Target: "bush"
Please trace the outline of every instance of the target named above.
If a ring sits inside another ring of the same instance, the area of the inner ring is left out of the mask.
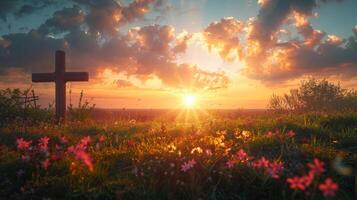
[[[311,79],[301,81],[299,88],[290,90],[290,93],[285,94],[280,96],[273,94],[270,100],[269,105],[270,109],[276,112],[325,112],[348,111],[357,111],[357,91],[353,90],[343,89],[340,85],[336,85],[324,79],[322,80],[317,80],[313,78],[309,78]]]
[[[0,90],[0,125],[6,124],[10,122],[29,122],[33,123],[50,121],[53,117],[53,113],[51,110],[51,105],[49,108],[45,109],[40,108],[40,106],[36,105],[36,100],[29,102],[25,102],[25,99],[30,100],[28,99],[35,96],[33,90],[28,89],[23,91],[17,88],[13,89],[8,88]]]

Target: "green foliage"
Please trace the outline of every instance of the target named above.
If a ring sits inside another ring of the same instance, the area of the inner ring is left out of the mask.
[[[34,90],[21,90],[17,88],[13,89],[8,88],[0,90],[0,125],[6,124],[10,122],[26,122],[31,121],[31,123],[46,122],[51,121],[53,114],[50,107],[46,109],[39,108],[41,107],[37,105],[33,101],[26,103],[25,100],[34,97]]]
[[[309,78],[311,79],[301,81],[299,88],[290,90],[290,93],[280,96],[273,94],[270,100],[269,105],[270,109],[276,112],[326,112],[347,111],[357,111],[357,91],[353,90],[349,90],[342,88],[339,84],[337,85],[331,83],[324,79],[322,80],[318,80],[313,78]]]
[[[354,199],[354,188],[355,170],[348,176],[339,174],[334,168],[335,158],[340,155],[343,159],[342,166],[356,168],[357,152],[355,148],[357,143],[356,131],[357,113],[335,113],[333,114],[307,114],[277,117],[267,116],[256,116],[252,118],[243,116],[233,120],[216,119],[214,123],[209,123],[210,119],[206,119],[199,122],[180,124],[165,121],[165,131],[162,131],[162,124],[154,121],[129,123],[129,121],[121,121],[113,123],[77,122],[59,126],[48,124],[29,127],[26,132],[21,132],[16,129],[0,128],[0,186],[0,199],[166,199],[324,199],[320,191],[316,190],[314,196],[309,196],[311,191],[294,191],[287,187],[286,178],[301,175],[307,168],[306,164],[316,157],[324,161],[326,166],[326,172],[319,177],[321,180],[331,176],[339,185],[339,190],[335,199]],[[21,137],[27,140],[33,139],[33,145],[37,146],[37,139],[45,135],[50,136],[49,148],[55,149],[61,135],[68,139],[68,146],[75,144],[85,135],[92,136],[88,151],[93,158],[94,170],[89,172],[85,167],[73,171],[70,164],[75,161],[65,157],[58,161],[51,160],[48,170],[22,160],[20,152],[16,148],[16,138]],[[240,148],[245,149],[248,154],[257,158],[264,156],[268,159],[281,159],[284,163],[284,173],[280,179],[269,178],[266,173],[245,165],[238,165],[230,170],[226,166],[227,160]],[[297,134],[292,138],[268,137],[267,131],[285,133],[291,129]],[[181,163],[194,158],[197,162],[195,167],[186,172],[181,172]],[[253,134],[246,138],[238,138],[236,132],[248,131]],[[203,149],[203,153],[190,153],[195,146]],[[24,173],[20,178],[16,173],[22,169]],[[175,150],[167,147],[171,144],[175,144]],[[211,156],[205,153],[210,148]],[[104,141],[99,141],[102,136],[106,137]]]
[[[81,121],[81,122],[89,119],[90,115],[94,109],[95,108],[95,104],[90,105],[90,102],[86,99],[87,100],[83,100],[84,95],[83,90],[82,90],[79,97],[78,105],[77,109],[76,107],[75,109],[71,103],[70,104],[68,107],[68,112],[69,120],[76,121]]]

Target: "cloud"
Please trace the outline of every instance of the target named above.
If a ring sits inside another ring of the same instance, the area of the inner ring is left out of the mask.
[[[292,15],[292,17],[295,21],[295,26],[298,32],[304,39],[304,45],[309,47],[313,47],[319,44],[321,41],[326,35],[326,33],[322,31],[314,29],[313,28],[308,20],[307,16],[304,15],[297,12],[293,12]]]
[[[0,1],[0,19],[6,22],[9,14],[12,14],[17,17],[23,17],[27,15],[32,14],[39,10],[44,8],[50,5],[57,3],[55,0],[28,0],[24,1],[20,0],[4,0]]]
[[[80,18],[69,20],[63,19],[67,17],[83,17],[82,13],[77,13],[79,9],[77,8],[83,8],[88,14],[84,16],[86,24],[92,34],[103,33],[112,35],[117,33],[118,28],[123,25],[134,21],[138,19],[142,19],[146,13],[147,13],[152,9],[163,9],[164,3],[160,0],[134,0],[128,6],[123,6],[116,0],[64,0],[60,2],[55,0],[30,0],[26,1],[16,0],[7,0],[3,1],[0,1],[0,20],[6,21],[9,14],[10,14],[16,17],[23,17],[34,13],[51,5],[62,3],[67,6],[62,11],[56,11],[51,20],[47,22],[48,26],[56,24],[63,27],[70,26],[72,25],[66,23],[74,24],[84,19]],[[69,6],[66,5],[74,5],[74,8],[66,8]],[[55,25],[51,28],[56,28]]]
[[[26,72],[39,71],[53,71],[54,51],[58,49],[64,49],[67,53],[68,66],[81,70],[89,71],[92,77],[96,75],[98,70],[105,68],[145,81],[154,78],[161,80],[162,84],[168,87],[183,88],[195,88],[214,89],[227,87],[229,80],[223,72],[213,72],[205,70],[200,66],[190,63],[178,63],[178,54],[185,53],[188,44],[194,35],[184,31],[178,34],[171,25],[153,25],[131,28],[124,32],[123,26],[145,17],[152,10],[162,10],[164,3],[160,0],[136,0],[124,6],[115,0],[68,0],[69,6],[56,11],[41,25],[37,28],[24,33],[12,33],[0,37],[0,73],[4,74],[9,69],[22,70]],[[307,75],[338,76],[342,78],[355,78],[357,74],[357,26],[353,27],[354,35],[349,38],[342,38],[314,28],[309,21],[313,14],[315,8],[324,3],[336,0],[263,0],[258,2],[261,7],[257,16],[245,22],[229,17],[210,23],[200,34],[203,38],[206,46],[211,51],[218,52],[222,59],[229,62],[240,60],[244,67],[242,71],[243,75],[270,84],[275,84]],[[55,2],[50,0],[46,1],[32,0],[34,4],[12,1],[0,1],[0,18],[6,20],[8,13],[14,13],[20,16],[24,16]],[[281,39],[282,34],[286,34],[285,26],[296,29],[298,36],[292,39]],[[119,85],[127,85],[123,82],[119,81]]]
[[[262,48],[263,53],[257,54],[245,58],[246,64],[247,65],[243,73],[247,76],[254,79],[261,80],[269,84],[275,84],[306,75],[324,76],[333,76],[342,79],[350,79],[357,76],[357,34],[351,37],[347,40],[334,35],[330,35],[319,30],[313,29],[308,19],[303,16],[294,14],[295,26],[299,34],[303,37],[302,40],[293,40],[283,43],[276,43],[268,47]],[[261,55],[265,56],[257,59]]]
[[[188,44],[189,40],[193,37],[193,34],[190,34],[185,31],[181,33],[176,37],[176,42],[175,46],[173,50],[176,53],[184,53],[186,51]]]
[[[334,1],[340,2],[343,0],[265,0],[260,2],[261,8],[257,16],[251,23],[252,27],[249,33],[249,39],[256,40],[264,47],[275,41],[276,37],[276,33],[279,28],[285,21],[289,15],[293,12],[299,13],[302,15],[307,16],[311,15],[314,8],[323,3]]]
[[[32,30],[27,33],[20,33],[3,35],[0,41],[0,73],[9,69],[22,69],[28,72],[53,71],[54,51],[61,48],[67,52],[67,65],[78,70],[89,71],[93,78],[101,68],[109,68],[116,72],[124,73],[129,77],[137,78],[143,81],[156,77],[167,87],[182,88],[197,88],[212,89],[226,87],[229,81],[224,73],[210,72],[202,70],[197,66],[189,63],[177,63],[177,53],[184,53],[191,35],[183,33],[177,36],[173,27],[166,25],[151,25],[131,29],[125,34],[118,31],[118,27],[123,23],[127,23],[141,17],[147,12],[151,4],[155,5],[160,1],[146,0],[137,0],[125,7],[121,6],[115,1],[90,1],[76,0],[77,5],[57,11],[37,29]],[[120,81],[116,85],[128,85]],[[88,8],[79,7],[84,5]]]
[[[341,38],[335,35],[327,35],[326,43],[333,46],[339,46],[343,44],[344,43],[344,39]]]
[[[203,34],[204,38],[209,50],[216,49],[219,53],[222,59],[229,61],[233,61],[238,58],[242,56],[242,48],[240,44],[239,34],[243,31],[243,24],[241,21],[237,20],[232,17],[227,17],[222,19],[218,23],[218,21],[210,23],[208,27],[204,30]]]
[[[114,83],[116,86],[116,87],[121,88],[133,87],[134,85],[129,81],[121,79],[117,79],[119,80],[115,80]]]
[[[32,30],[27,33],[19,33],[4,35],[2,41],[6,41],[6,45],[0,46],[0,73],[8,68],[19,68],[36,71],[43,69],[48,69],[54,62],[54,56],[53,52],[57,49],[63,49],[66,47],[66,43],[64,39],[56,39],[44,36],[36,30]]]
[[[47,7],[48,6],[56,3],[56,1],[54,0],[27,0],[22,2],[26,4],[24,4],[17,9],[14,13],[15,16],[17,17],[21,17],[35,13],[37,11]]]
[[[44,34],[53,33],[61,33],[66,31],[70,31],[74,29],[78,29],[83,22],[84,22],[85,16],[84,12],[78,6],[74,6],[70,8],[64,8],[61,10],[54,12],[53,16],[50,18],[46,20],[46,22],[39,27],[39,32],[40,32]]]
[[[161,7],[163,5],[163,1],[161,0],[136,0],[138,1],[134,1],[128,6],[123,8],[122,12],[123,20],[121,20],[127,23],[131,22],[139,18],[141,18],[147,13],[150,11],[150,5],[154,5],[152,6],[157,9]]]
[[[152,58],[172,59],[174,55],[171,49],[170,43],[175,39],[174,30],[175,29],[171,26],[166,25],[162,26],[158,25],[151,25],[149,26],[145,26],[136,30],[134,28],[133,31],[137,31],[136,34],[137,44],[143,53],[149,53],[153,56]],[[155,55],[153,54],[160,55],[158,56],[154,56]],[[142,61],[145,62],[145,59]],[[146,59],[150,60],[150,58]]]
[[[7,20],[7,14],[13,11],[13,8],[14,10],[16,6],[18,1],[16,0],[11,1],[11,0],[9,1],[0,1],[0,19],[6,22]]]
[[[144,75],[144,79],[148,77],[148,75],[155,75],[166,85],[174,87],[185,88],[206,88],[204,89],[221,88],[226,87],[228,83],[228,79],[224,73],[217,73],[204,71],[195,65],[187,63],[180,63],[182,64],[176,63],[177,43],[182,43],[182,41],[177,41],[174,32],[174,28],[170,26],[151,25],[131,30],[130,33],[131,37],[136,38],[136,42],[133,46],[136,48],[135,53],[135,63],[137,67],[133,67],[136,69],[132,73],[139,77]]]
[[[27,87],[28,86],[31,84],[31,76],[22,69],[17,69],[11,68],[0,72],[0,84],[2,84],[4,86],[11,87],[14,85],[19,85]],[[10,79],[7,77],[11,77]]]
[[[245,69],[241,72],[249,78],[260,80],[268,84],[277,84],[292,79],[298,78],[304,75],[337,76],[341,78],[350,78],[356,75],[355,71],[357,66],[356,58],[357,54],[355,46],[353,48],[355,39],[351,38],[345,47],[346,40],[313,28],[309,21],[309,17],[313,16],[313,10],[322,3],[331,2],[327,0],[323,1],[301,0],[266,0],[261,2],[261,8],[257,17],[249,20],[246,27],[246,35],[247,45],[244,52],[245,54],[242,60],[245,64]],[[279,41],[281,25],[290,25],[292,22],[302,39],[295,38],[285,42]]]
[[[255,18],[252,18],[248,21],[246,29],[247,39],[247,44],[249,49],[248,56],[248,63],[251,60],[255,62],[257,60],[265,59],[267,50],[272,47],[274,47],[277,42],[281,25],[286,21],[290,14],[295,13],[299,14],[302,18],[312,14],[312,10],[317,6],[317,0],[265,0],[260,2],[261,8],[258,14]]]
[[[143,18],[145,14],[149,12],[152,7],[156,8],[161,6],[161,0],[136,0],[132,2],[127,6],[122,6],[118,1],[112,0],[95,0],[91,1],[83,0],[72,0],[80,5],[88,8],[89,12],[85,20],[90,32],[94,34],[103,33],[111,35],[115,35],[117,32],[119,27],[125,24],[135,21],[135,20]]]
[[[90,12],[86,16],[85,21],[89,28],[90,32],[94,34],[101,33],[115,34],[120,23],[122,16],[121,14],[122,8],[117,1],[111,0],[95,1],[77,0],[73,0],[78,3],[82,6],[87,6]]]
[[[239,58],[244,67],[241,72],[249,78],[259,80],[267,84],[277,84],[306,75],[334,76],[343,79],[352,78],[357,76],[357,47],[356,43],[357,39],[357,28],[353,27],[354,35],[348,39],[344,39],[313,28],[309,20],[310,17],[317,17],[314,13],[314,9],[324,3],[335,1],[342,2],[338,0],[327,0],[323,1],[313,0],[263,0],[258,2],[261,8],[257,16],[250,19],[245,23],[233,18],[223,18],[219,21],[210,23],[203,31],[203,35],[208,48],[218,51],[222,59],[226,61],[231,61]],[[298,36],[292,39],[285,27],[291,28],[295,28]],[[284,35],[289,37],[282,38]]]

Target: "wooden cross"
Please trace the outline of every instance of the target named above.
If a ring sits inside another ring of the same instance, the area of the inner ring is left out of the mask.
[[[88,72],[66,72],[65,63],[65,51],[56,51],[55,58],[55,73],[32,73],[32,82],[55,82],[56,89],[55,90],[55,96],[56,102],[55,100],[56,110],[56,117],[57,123],[63,122],[65,120],[66,104],[66,82],[71,81],[88,81],[89,77]]]

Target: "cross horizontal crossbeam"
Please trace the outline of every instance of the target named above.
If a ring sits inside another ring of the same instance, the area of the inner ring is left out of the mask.
[[[61,122],[65,119],[66,103],[66,82],[71,81],[89,81],[89,76],[88,72],[66,72],[65,65],[65,51],[56,51],[55,64],[55,73],[32,73],[32,82],[55,82],[56,86],[56,114],[57,122]]]
[[[56,77],[56,73],[33,73],[32,76],[32,81],[35,82],[54,82],[58,79],[63,79],[61,80],[66,82],[71,81],[88,81],[89,79],[89,74],[86,72],[65,72],[64,74],[58,77]]]

